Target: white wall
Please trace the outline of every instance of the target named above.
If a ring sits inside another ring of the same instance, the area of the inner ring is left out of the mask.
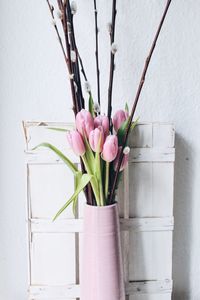
[[[25,180],[23,148],[24,144],[21,123],[23,119],[31,120],[72,121],[74,116],[70,110],[71,102],[70,94],[65,72],[65,67],[58,43],[51,25],[46,1],[26,0],[8,0],[0,2],[1,15],[0,22],[0,58],[1,66],[0,103],[1,107],[0,116],[0,156],[1,164],[0,173],[1,203],[0,232],[0,300],[25,300],[27,284],[27,265],[25,210]],[[175,300],[200,300],[200,250],[199,219],[200,143],[200,82],[199,78],[200,74],[200,0],[173,0],[172,4],[151,64],[137,112],[142,121],[167,121],[175,123],[177,135],[176,140],[175,199],[174,269],[173,274]],[[165,1],[152,0],[118,1],[117,30],[117,41],[119,48],[117,55],[114,89],[114,109],[123,106],[125,101],[132,103],[145,57],[161,14]],[[76,18],[78,42],[83,58],[87,65],[87,70],[92,86],[95,86],[95,66],[92,57],[94,50],[92,0],[78,1],[79,10]],[[106,112],[108,56],[108,37],[106,31],[106,24],[109,20],[111,1],[99,0],[101,17],[100,28],[101,47],[102,93],[103,110]]]

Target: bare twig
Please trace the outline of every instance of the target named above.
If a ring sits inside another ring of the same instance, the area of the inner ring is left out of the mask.
[[[112,109],[112,96],[113,82],[115,63],[115,54],[110,50],[110,74],[109,79],[108,96],[108,110],[107,114],[109,119],[109,123],[110,125]],[[111,44],[111,47],[114,42],[115,36],[115,32],[116,14],[116,0],[113,0],[112,9],[112,21],[110,30],[110,46]]]
[[[117,183],[120,168],[123,158],[123,152],[124,148],[126,145],[131,126],[133,118],[137,105],[145,80],[145,77],[154,51],[160,32],[166,16],[170,5],[172,0],[168,0],[163,14],[157,30],[148,56],[147,56],[142,74],[140,81],[135,98],[131,112],[129,120],[125,134],[123,142],[123,145],[121,150],[119,159],[112,187],[110,196],[109,203],[112,203],[115,192],[115,190]]]
[[[95,51],[96,63],[97,82],[97,86],[98,102],[100,106],[100,75],[99,64],[99,60],[98,47],[99,49],[98,42],[98,36],[99,32],[98,25],[98,13],[97,9],[96,0],[94,0],[94,6],[95,22],[95,39],[96,47]]]

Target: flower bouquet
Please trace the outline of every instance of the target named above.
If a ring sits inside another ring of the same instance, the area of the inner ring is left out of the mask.
[[[48,143],[43,143],[33,148],[46,147],[55,152],[73,173],[75,181],[75,189],[73,194],[56,214],[54,220],[71,204],[75,213],[79,192],[85,192],[86,201],[84,223],[81,287],[81,300],[124,300],[125,296],[120,243],[119,219],[116,198],[116,192],[120,177],[127,164],[130,150],[128,146],[128,136],[137,124],[137,120],[133,121],[136,108],[145,80],[145,76],[159,35],[171,1],[168,0],[145,63],[132,108],[130,112],[127,103],[124,109],[120,109],[112,117],[112,95],[115,66],[115,56],[118,48],[115,42],[115,29],[117,6],[116,0],[112,0],[112,14],[111,21],[108,25],[108,30],[110,37],[110,61],[108,89],[108,104],[107,115],[101,113],[101,99],[98,40],[98,13],[96,0],[93,1],[94,11],[95,51],[97,91],[98,99],[94,101],[91,89],[80,53],[77,46],[74,27],[74,17],[77,11],[76,1],[62,0],[57,0],[57,16],[63,31],[63,37],[61,36],[55,15],[55,8],[50,2],[46,0],[51,14],[52,20],[61,48],[68,71],[69,82],[71,91],[75,118],[75,129],[66,133],[68,142],[74,153],[80,157],[81,170],[56,147]],[[83,80],[88,98],[88,106],[86,104],[82,86]],[[65,131],[65,129],[57,128],[57,130]]]

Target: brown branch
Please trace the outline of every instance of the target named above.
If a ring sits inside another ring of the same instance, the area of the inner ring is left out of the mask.
[[[171,3],[171,0],[168,0],[163,14],[157,30],[148,56],[147,56],[142,74],[137,91],[133,105],[130,116],[129,120],[125,134],[123,142],[123,145],[120,153],[120,157],[118,163],[112,187],[110,196],[109,203],[112,203],[115,192],[115,188],[116,188],[121,164],[123,159],[123,152],[124,148],[126,145],[128,137],[130,131],[133,118],[138,102],[141,93],[145,80],[146,75],[156,44],[163,24],[168,11],[169,7]]]
[[[97,82],[97,86],[98,102],[100,106],[100,75],[99,64],[99,60],[98,47],[99,49],[98,40],[98,36],[99,32],[98,25],[98,13],[97,9],[96,0],[94,0],[94,6],[95,22],[95,39],[96,47],[95,51],[96,63]]]
[[[109,123],[111,126],[111,122],[112,104],[112,99],[113,81],[114,76],[115,60],[115,54],[110,50],[110,74],[109,79],[108,96],[108,109],[107,116],[108,114]],[[113,42],[114,44],[115,32],[116,14],[116,0],[113,0],[112,11],[112,19],[110,37],[110,45],[112,46]]]

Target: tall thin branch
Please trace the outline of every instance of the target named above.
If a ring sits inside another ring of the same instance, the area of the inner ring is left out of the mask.
[[[96,63],[97,82],[97,86],[98,102],[100,106],[100,77],[99,60],[99,52],[98,47],[99,49],[98,36],[99,32],[98,25],[98,13],[97,9],[96,0],[94,0],[94,7],[95,23],[95,41],[96,47],[95,51]]]
[[[109,120],[109,124],[111,123],[110,120],[111,122],[112,104],[112,99],[113,81],[114,76],[115,60],[115,52],[114,54],[111,50],[110,55],[110,74],[109,79],[108,96],[108,108],[107,113]],[[110,43],[111,47],[114,42],[115,36],[115,32],[116,14],[117,13],[116,6],[116,0],[113,0],[112,9],[112,21],[110,31]]]
[[[117,183],[119,173],[121,164],[123,159],[123,152],[124,148],[126,145],[132,122],[134,115],[140,96],[145,80],[146,74],[152,57],[158,38],[163,24],[168,11],[169,7],[171,3],[171,0],[168,0],[163,14],[157,30],[151,47],[149,53],[149,55],[147,56],[143,70],[139,84],[135,98],[131,112],[129,120],[125,134],[122,148],[120,152],[120,155],[113,183],[110,196],[109,203],[112,203],[115,192],[115,190]]]

